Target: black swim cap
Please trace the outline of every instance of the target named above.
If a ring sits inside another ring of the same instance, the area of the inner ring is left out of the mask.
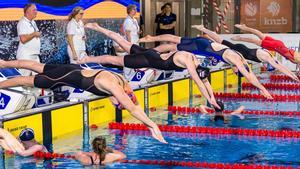
[[[217,101],[218,106],[219,104],[220,109],[216,107],[214,107],[215,111],[218,112],[222,112],[224,109],[224,105],[221,101]]]

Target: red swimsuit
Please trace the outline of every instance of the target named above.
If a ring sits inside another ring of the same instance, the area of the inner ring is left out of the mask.
[[[288,49],[282,41],[271,38],[273,37],[267,36],[262,40],[261,47],[266,49],[269,50],[278,52],[280,54],[291,61],[295,63],[295,59],[294,56],[295,50],[291,49]]]

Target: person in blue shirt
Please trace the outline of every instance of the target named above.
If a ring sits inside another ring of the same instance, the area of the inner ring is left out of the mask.
[[[175,35],[176,18],[176,14],[172,13],[172,7],[170,3],[166,3],[164,6],[164,10],[165,12],[160,18],[158,22],[157,22],[159,26],[159,34],[170,34]]]

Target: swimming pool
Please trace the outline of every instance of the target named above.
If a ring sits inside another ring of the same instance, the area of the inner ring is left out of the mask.
[[[300,166],[300,162],[299,158],[300,154],[299,149],[300,149],[299,138],[254,137],[250,137],[235,135],[216,135],[179,132],[180,133],[168,132],[163,133],[169,144],[162,144],[150,137],[149,132],[139,131],[124,131],[108,129],[108,124],[103,124],[96,130],[90,129],[86,125],[84,131],[75,132],[53,141],[50,150],[60,153],[72,154],[80,150],[89,151],[91,148],[89,144],[93,138],[99,135],[104,135],[107,139],[108,145],[125,153],[129,160],[164,160],[216,163],[276,165],[297,167]],[[246,115],[246,120],[241,120],[233,116],[228,124],[218,123],[212,123],[207,115],[195,114],[172,114],[166,111],[167,104],[165,108],[150,112],[151,118],[159,124],[168,125],[191,126],[202,126],[240,128],[265,129],[277,130],[282,129],[299,130],[300,125],[299,116],[277,116],[255,115]],[[25,169],[34,168],[84,168],[80,163],[72,159],[56,159],[48,160],[36,159],[33,157],[28,158],[16,157],[6,154],[0,157],[3,168],[21,168]],[[249,110],[299,111],[299,107],[297,102],[246,101],[241,99],[233,100],[225,99],[225,108],[231,110],[235,109],[242,104]],[[106,166],[108,168],[169,168],[171,166],[140,164],[136,161],[129,163],[117,163]],[[134,122],[132,119],[124,120],[130,123]],[[172,168],[183,168],[183,166],[173,166]],[[186,104],[190,101],[183,101]]]

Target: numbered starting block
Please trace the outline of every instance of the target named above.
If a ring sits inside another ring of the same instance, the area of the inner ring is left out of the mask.
[[[24,110],[30,109],[34,107],[39,107],[38,102],[41,98],[41,100],[45,99],[47,101],[44,101],[43,105],[50,104],[52,103],[53,99],[47,99],[44,95],[40,98],[31,93],[30,91],[25,89],[22,87],[12,87],[14,88],[4,89],[0,90],[0,115],[3,115],[19,111]],[[0,69],[0,81],[2,81],[19,76],[21,76],[20,72],[17,69],[13,68],[6,68],[4,69]],[[46,97],[50,97],[52,96],[48,96]]]
[[[152,69],[145,68],[139,69],[133,69],[124,67],[124,75],[125,77],[129,82],[132,86],[139,86],[156,81],[163,80],[170,78],[171,78],[174,72],[175,71],[167,71]]]

